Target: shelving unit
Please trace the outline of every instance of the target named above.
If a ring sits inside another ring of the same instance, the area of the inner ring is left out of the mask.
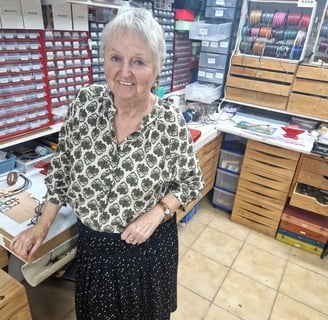
[[[154,16],[158,23],[162,26],[164,33],[165,37],[166,49],[166,60],[161,71],[160,76],[158,80],[158,85],[164,88],[164,93],[168,93],[171,91],[172,83],[172,78],[174,58],[174,10],[165,10],[154,8],[153,12]]]
[[[237,54],[247,54],[245,55],[264,57],[276,59],[285,59],[291,61],[298,61],[303,60],[308,53],[307,48],[316,12],[317,2],[312,0],[312,5],[308,6],[301,6],[299,1],[286,1],[244,0],[241,15],[236,48]]]
[[[88,42],[89,36],[87,31],[51,31],[47,30],[45,33],[45,43],[46,67],[47,81],[46,86],[49,90],[51,109],[53,116],[53,121],[58,122],[63,121],[69,105],[73,100],[77,92],[83,85],[91,83],[91,60]]]
[[[316,39],[314,45],[314,50],[313,54],[311,58],[311,63],[318,65],[327,65],[328,61],[328,3],[326,3],[324,8],[318,8],[318,11],[323,12],[321,19],[320,25],[316,33]],[[321,1],[321,7],[324,2],[325,1]]]
[[[43,35],[41,31],[31,31],[19,30],[1,29],[0,34],[0,45],[1,49],[0,66],[0,97],[1,101],[0,110],[0,139],[7,139],[43,128],[52,123],[52,116],[50,106],[49,106],[47,93],[44,89],[44,73],[45,67],[43,57]]]
[[[92,21],[89,24],[91,44],[91,53],[92,75],[92,79],[93,83],[99,83],[101,84],[106,82],[104,72],[103,62],[103,58],[101,56],[100,47],[101,37],[102,31],[106,23],[102,22]]]
[[[205,17],[204,21],[196,21],[191,24],[189,34],[189,38],[193,40],[199,40],[201,43],[197,75],[197,82],[201,86],[207,85],[209,87],[221,87],[217,91],[218,95],[215,97],[214,101],[222,98],[224,92],[223,88],[226,80],[226,76],[229,64],[230,56],[234,46],[236,38],[235,33],[235,26],[234,21],[239,19],[241,4],[241,0],[207,0],[204,14]],[[208,102],[210,105],[214,100]]]

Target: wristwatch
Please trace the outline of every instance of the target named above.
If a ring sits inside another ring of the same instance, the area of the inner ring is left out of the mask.
[[[163,222],[164,222],[170,219],[173,215],[173,213],[166,203],[162,201],[161,201],[157,204],[163,209],[164,215]]]

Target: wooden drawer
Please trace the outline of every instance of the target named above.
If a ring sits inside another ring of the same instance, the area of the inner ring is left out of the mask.
[[[6,250],[2,247],[0,247],[0,269],[1,269],[8,265],[8,254],[7,250]]]
[[[202,172],[204,183],[204,187],[202,191],[200,199],[195,200],[188,204],[185,210],[176,210],[176,218],[177,222],[179,222],[209,191],[213,188],[215,180],[218,160],[219,154],[220,149],[223,135],[221,134],[217,136],[217,137],[206,144],[197,151],[199,162],[200,167]]]
[[[249,140],[247,147],[247,157],[244,158],[244,163],[243,167],[247,168],[252,167],[257,169],[263,173],[263,174],[268,173],[286,177],[291,178],[294,176],[295,169],[300,155],[298,152],[287,150],[279,147],[273,146],[255,141]]]
[[[30,320],[32,319],[24,286],[4,271],[0,269],[0,295],[2,298],[0,301],[0,311],[1,315],[0,318],[3,320],[13,320],[11,319],[20,320]]]
[[[293,246],[308,252],[315,254],[319,256],[322,254],[323,250],[323,249],[319,247],[294,238],[283,234],[279,232],[278,231],[276,238],[277,240]]]
[[[296,207],[326,216],[328,216],[328,205],[324,198],[328,192],[328,159],[323,159],[317,156],[307,155],[302,155],[298,171],[290,197],[290,204]],[[321,195],[316,198],[313,191],[320,193]],[[302,189],[298,188],[303,183]]]
[[[316,173],[312,171],[308,171],[301,169],[298,176],[298,179],[297,179],[299,183],[303,183],[311,186],[326,190],[328,190],[328,175],[323,175],[319,173]]]
[[[259,204],[260,208],[265,207],[273,207],[281,209],[284,205],[286,200],[286,193],[280,192],[277,190],[270,189],[258,184],[255,182],[246,181],[240,178],[237,190],[237,198],[248,199],[246,200],[251,201],[256,204]]]
[[[221,134],[217,136],[217,137],[206,144],[197,151],[197,153],[199,161],[201,167],[206,166],[209,161],[212,162],[210,163],[216,162],[217,164],[217,159],[215,162],[215,157],[216,158],[218,159],[220,146],[221,146],[222,138],[222,134]]]
[[[300,65],[297,70],[295,78],[293,82],[291,91],[287,106],[288,111],[299,114],[313,116],[322,119],[328,119],[327,99],[328,81],[328,69],[320,66],[306,65]]]
[[[298,161],[300,154],[296,152],[254,141],[248,140],[242,168],[238,185],[231,217],[232,220],[248,226],[271,236],[275,236],[283,209],[285,205],[290,187]]]
[[[320,214],[326,216],[328,216],[328,205],[323,204],[318,201],[313,197],[303,194],[297,192],[296,190],[296,186],[290,200],[290,205]]]
[[[313,157],[303,156],[302,159],[301,169],[305,171],[307,171],[315,173],[321,175],[325,175],[327,178],[328,180],[328,160],[320,159]]]
[[[321,215],[302,209],[288,205],[285,209],[283,213],[281,218],[281,222],[285,221],[285,225],[295,225],[301,228],[306,232],[310,232],[321,235],[328,240],[328,217]],[[289,228],[284,228],[287,229]]]
[[[229,71],[227,75],[226,88],[226,98],[230,100],[249,103],[255,105],[261,104],[263,106],[281,110],[285,110],[287,106],[289,94],[290,94],[293,80],[295,76],[297,65],[286,62],[282,62],[281,60],[261,58],[234,54],[231,59],[231,63]]]
[[[306,184],[315,187],[326,190],[328,190],[328,161],[323,159],[318,158],[314,156],[302,156],[302,159],[299,172],[297,179],[297,182]]]

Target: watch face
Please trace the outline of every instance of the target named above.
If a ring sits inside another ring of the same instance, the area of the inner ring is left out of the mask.
[[[171,210],[168,208],[167,207],[164,211],[164,212],[166,215],[170,215],[171,214]]]

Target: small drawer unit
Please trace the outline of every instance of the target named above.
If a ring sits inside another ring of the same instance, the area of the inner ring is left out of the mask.
[[[233,210],[231,216],[231,220],[239,223],[273,237],[275,237],[278,229],[281,216],[286,203],[289,191],[300,155],[298,152],[293,151],[251,140],[248,140],[236,193]]]
[[[229,135],[226,135],[225,140],[222,145],[222,147],[220,152],[215,184],[213,195],[213,206],[221,209],[229,213],[231,213],[233,206],[235,195],[236,190],[238,185],[239,177],[239,172],[240,172],[243,160],[243,154],[245,149],[245,145],[243,142],[236,140],[229,140]]]
[[[312,212],[288,205],[282,214],[277,234],[276,239],[280,241],[317,255],[321,255],[328,241],[328,217],[323,216]]]

